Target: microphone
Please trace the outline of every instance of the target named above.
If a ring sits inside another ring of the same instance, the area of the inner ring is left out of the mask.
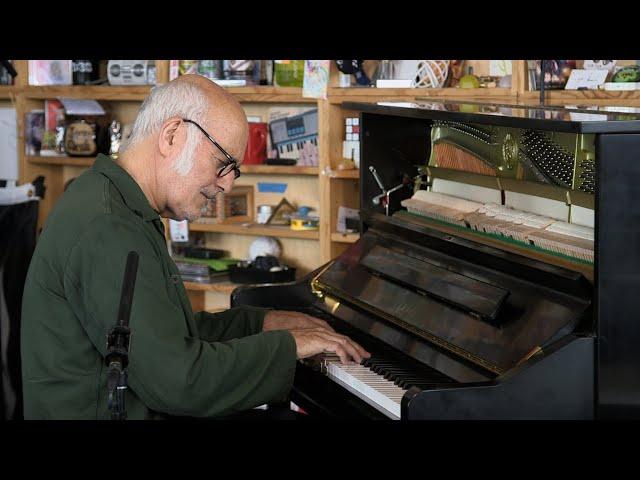
[[[129,327],[129,322],[139,259],[137,252],[130,251],[127,258],[116,325],[110,330],[107,336],[107,353],[105,357],[105,363],[108,367],[107,378],[108,400],[108,406],[111,411],[111,420],[126,420],[125,399],[125,392],[127,388],[127,376],[126,369],[128,365],[128,358],[131,333]]]

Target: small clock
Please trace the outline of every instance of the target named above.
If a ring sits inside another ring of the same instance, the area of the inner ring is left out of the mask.
[[[70,123],[67,127],[65,132],[64,143],[65,152],[70,156],[96,156],[98,149],[96,139],[96,125],[85,120],[79,120]]]

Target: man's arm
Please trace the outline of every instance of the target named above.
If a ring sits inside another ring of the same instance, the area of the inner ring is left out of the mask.
[[[252,335],[262,332],[265,317],[270,310],[263,308],[247,306],[239,306],[221,312],[211,313],[204,311],[195,313],[194,318],[198,328],[200,338],[206,341],[212,342],[217,341],[225,341]]]
[[[140,225],[109,214],[93,222],[91,227],[72,250],[65,272],[65,290],[73,309],[96,349],[104,356],[106,335],[116,319],[125,261],[128,252],[133,249],[139,253],[139,264],[130,322],[132,332],[129,369],[129,385],[150,409],[174,415],[212,416],[234,412],[284,398],[291,387],[295,369],[296,343],[292,334],[286,331],[273,331],[222,342],[207,342],[197,336],[176,299],[176,286],[168,279],[156,245]]]
[[[332,332],[334,331],[326,322],[303,313],[291,311],[273,310],[258,307],[240,306],[218,313],[198,312],[195,316],[201,339],[208,341],[224,341],[251,335],[264,331],[283,330],[292,330],[310,328],[323,328]]]

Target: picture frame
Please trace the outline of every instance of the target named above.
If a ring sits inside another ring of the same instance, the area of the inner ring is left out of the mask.
[[[225,224],[244,223],[251,223],[254,219],[254,190],[253,186],[236,186],[229,192],[221,192],[216,195],[214,199],[208,200],[203,208],[199,221],[205,223]]]
[[[29,84],[33,86],[56,85],[72,85],[72,60],[28,60]]]

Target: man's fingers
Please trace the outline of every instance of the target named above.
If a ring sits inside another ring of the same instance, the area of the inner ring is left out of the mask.
[[[351,358],[359,364],[362,360],[362,355],[351,340],[347,337],[339,334],[334,334],[326,332],[318,332],[318,334],[322,336],[329,341],[333,341],[339,344],[346,352],[349,356]]]
[[[354,346],[358,351],[362,357],[367,358],[371,357],[370,353],[359,344],[355,342],[350,339]]]
[[[328,341],[326,344],[326,350],[334,353],[338,355],[340,359],[341,363],[346,364],[349,362],[349,357],[347,353],[341,344],[337,342]]]
[[[360,364],[363,358],[367,358],[371,355],[358,344],[346,336],[330,331],[318,325],[314,327],[291,331],[295,338],[299,358],[304,358],[325,351],[335,352],[339,357],[341,362],[346,364],[352,360]]]
[[[340,338],[341,343],[347,350],[352,357],[359,363],[362,361],[362,358],[369,358],[370,354],[362,347],[357,343],[348,337],[338,334],[332,334]]]

